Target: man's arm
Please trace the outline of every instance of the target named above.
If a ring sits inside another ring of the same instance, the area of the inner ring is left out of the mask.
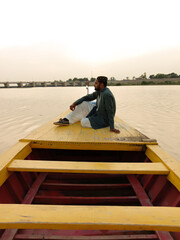
[[[93,92],[92,94],[85,95],[85,96],[77,100],[72,104],[70,106],[70,110],[74,111],[76,106],[83,102],[84,101],[91,101],[96,99],[97,97],[97,92]]]

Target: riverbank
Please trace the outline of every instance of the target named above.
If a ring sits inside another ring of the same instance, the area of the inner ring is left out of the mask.
[[[22,82],[24,81],[18,82],[0,82],[0,88],[25,88],[44,87],[76,87],[85,86],[87,85],[87,81],[74,81],[70,82],[66,81],[60,81],[57,80],[53,81],[45,81],[41,82],[37,81],[31,82]],[[127,86],[154,85],[180,85],[180,78],[173,78],[153,79],[144,79],[138,78],[140,79],[124,80],[117,80],[113,81],[109,80],[108,83],[109,86]],[[93,86],[94,84],[94,82],[89,82],[89,86]]]
[[[154,79],[144,79],[138,78],[140,79],[124,80],[119,80],[118,82],[118,80],[110,82],[109,81],[109,85],[114,86],[122,86],[137,85],[135,86],[142,85],[180,85],[180,78],[170,78]]]

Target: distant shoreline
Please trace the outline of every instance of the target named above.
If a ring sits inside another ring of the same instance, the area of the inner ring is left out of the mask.
[[[72,82],[54,81],[34,82],[23,81],[19,82],[0,82],[0,89],[4,89],[21,88],[27,88],[46,87],[85,87],[87,84],[87,82],[83,81],[84,82],[76,81]],[[125,80],[115,80],[113,81],[109,80],[108,82],[108,86],[149,86],[168,85],[180,85],[180,78],[164,78],[160,79],[145,79]],[[90,83],[89,81],[89,86],[93,86],[94,84],[95,83],[91,81]]]
[[[161,79],[140,79],[130,80],[126,80],[116,81],[117,84],[115,85],[124,86],[129,86],[127,85],[136,86],[140,86],[144,85],[142,86],[151,85],[180,85],[180,78],[163,78]]]

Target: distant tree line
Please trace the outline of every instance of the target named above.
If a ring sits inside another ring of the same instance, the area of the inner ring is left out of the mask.
[[[71,78],[66,81],[66,82],[70,83],[77,82],[82,82],[87,83],[87,81],[92,82],[93,82],[97,79],[95,78],[93,78],[93,77],[89,79],[87,77],[81,78],[76,78],[76,77],[72,79]],[[115,77],[112,77],[107,80],[111,81],[115,81],[116,80]]]
[[[74,82],[78,82],[76,81],[81,82],[87,82],[88,80],[89,79],[85,77],[83,78],[76,78],[76,77],[72,79],[71,78],[67,80],[67,82],[71,83]]]
[[[180,75],[177,74],[173,72],[173,73],[166,74],[160,73],[159,73],[155,75],[153,74],[149,76],[149,79],[163,79],[167,78],[165,79],[176,78],[180,78]],[[85,82],[90,81],[88,82],[93,82],[97,79],[93,77],[89,79],[86,77],[82,78],[78,78],[76,77],[72,79],[71,78],[66,81],[67,82],[71,83],[74,82]],[[139,77],[137,78],[133,77],[133,80],[140,79],[147,79],[146,73],[143,74]],[[116,78],[114,77],[110,77],[108,80],[112,82],[116,81]],[[127,77],[126,80],[129,80],[129,77]]]
[[[156,79],[171,78],[180,78],[180,75],[176,74],[177,73],[173,73],[165,74],[159,73],[155,75],[150,75],[149,78],[152,79]]]
[[[135,76],[130,80],[127,76],[125,80],[118,80],[114,77],[110,77],[108,80],[108,85],[111,86],[131,85],[180,85],[180,79],[180,75],[177,74],[173,72],[168,74],[159,73],[155,75],[155,74],[150,75],[148,79],[147,75],[146,72],[142,74],[137,78]],[[70,78],[67,80],[65,81],[69,84],[73,84],[75,82],[83,83],[83,85],[86,85],[89,80],[90,85],[92,86],[94,82],[97,79],[92,77],[88,79],[87,77],[80,78],[74,77],[75,78]],[[58,82],[64,82],[60,80],[58,80],[60,81],[56,80]]]
[[[140,85],[180,85],[180,81],[175,82],[173,81],[166,81],[168,80],[162,82],[148,81],[142,81]]]

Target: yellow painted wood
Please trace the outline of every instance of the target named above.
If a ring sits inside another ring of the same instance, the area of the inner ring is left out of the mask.
[[[8,171],[20,171],[43,172],[57,172],[80,173],[92,173],[115,174],[164,174],[168,175],[169,171],[162,163],[118,163],[96,162],[82,162],[60,161],[50,161],[28,160],[19,160],[15,159],[8,167]]]
[[[105,150],[124,151],[145,151],[145,143],[133,142],[118,142],[120,143],[114,142],[71,142],[58,141],[60,142],[46,141],[41,141],[37,140],[31,142],[30,146],[33,148],[55,149],[64,149],[83,150]],[[21,139],[21,141],[30,141],[32,140],[25,140]]]
[[[142,230],[175,231],[180,231],[180,208],[170,207],[150,207],[104,206],[67,206],[62,205],[58,206],[48,205],[33,205],[11,204],[2,204],[0,207],[1,216],[0,217],[0,228],[3,229],[7,228],[26,229],[73,229],[96,230]]]
[[[46,136],[48,132],[52,132],[50,131],[55,128],[55,125],[53,125],[53,121],[54,122],[59,120],[59,118],[64,118],[69,112],[69,110],[59,116],[56,117],[52,120],[46,123],[35,130],[26,136],[25,139],[32,139],[36,140],[41,137]]]
[[[158,146],[147,145],[147,149],[145,153],[146,153],[147,157],[153,162],[162,162],[169,170],[170,171],[168,176],[167,177],[170,182],[180,191],[180,162],[174,158]]]
[[[96,145],[98,144],[97,149],[99,150],[103,149],[109,145],[109,149],[107,150],[117,150],[118,144],[125,143],[131,143],[145,146],[146,143],[151,144],[157,144],[157,142],[147,138],[147,137],[118,118],[115,118],[115,126],[120,129],[121,133],[120,134],[116,134],[110,131],[109,127],[96,130],[87,128],[82,128],[80,122],[74,124],[69,126],[57,126],[53,125],[53,122],[58,120],[60,117],[64,117],[69,112],[66,112],[38,129],[30,134],[25,138],[21,141],[33,141],[33,147],[40,147],[39,144],[40,144],[45,148],[49,146],[49,148],[56,148],[58,145],[58,149],[64,148],[68,149],[67,143],[70,144],[72,149],[89,149],[89,146],[92,150],[96,149]],[[103,144],[105,145],[100,147],[99,144]],[[120,146],[120,150],[124,150]],[[112,145],[108,144],[111,143]]]
[[[7,171],[7,167],[10,162],[14,159],[16,158],[20,158],[23,159],[29,155],[32,150],[30,146],[29,147],[29,142],[19,142],[13,146],[7,151],[0,155],[0,186],[2,185],[9,176],[9,172]]]

